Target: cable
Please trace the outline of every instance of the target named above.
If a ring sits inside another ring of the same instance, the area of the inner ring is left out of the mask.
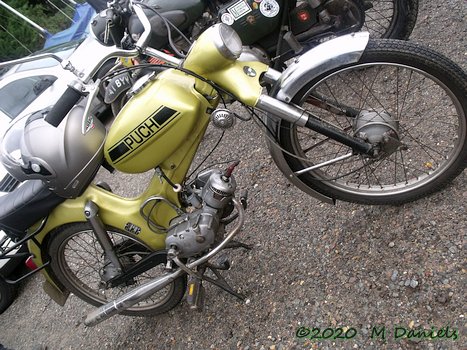
[[[170,27],[172,27],[190,46],[192,43],[174,24],[169,20],[163,16],[157,11],[151,7],[143,3],[137,3],[141,6],[149,10],[161,18],[165,25],[167,29],[168,38],[169,44],[171,47],[180,57],[184,58],[187,56],[178,50],[173,42],[172,37],[172,32]]]
[[[208,158],[214,151],[218,146],[222,140],[225,133],[225,131],[223,131],[218,141],[217,142],[208,154],[198,166],[189,174],[187,178],[189,179],[199,168]]]

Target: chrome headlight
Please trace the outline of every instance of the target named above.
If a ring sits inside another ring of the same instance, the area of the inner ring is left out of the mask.
[[[228,59],[235,60],[239,57],[242,52],[242,42],[239,36],[234,29],[227,25],[222,23],[217,24],[217,28],[218,38],[214,41],[216,46],[216,47],[223,56]]]

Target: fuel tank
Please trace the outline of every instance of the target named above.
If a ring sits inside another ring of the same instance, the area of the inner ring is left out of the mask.
[[[116,118],[109,131],[104,147],[105,158],[111,166],[122,172],[129,173],[139,173],[147,171],[156,167],[169,157],[187,138],[193,130],[197,122],[203,118],[209,118],[208,112],[211,106],[204,96],[197,91],[195,78],[178,71],[170,69],[158,75],[156,79],[149,81],[143,89],[132,97],[122,109]]]

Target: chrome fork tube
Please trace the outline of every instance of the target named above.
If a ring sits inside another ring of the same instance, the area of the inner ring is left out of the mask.
[[[267,95],[261,95],[259,98],[255,107],[265,112],[270,113],[295,125],[301,126],[310,129],[350,147],[359,153],[372,155],[373,149],[372,145],[358,138],[349,135],[340,129],[303,109],[298,106],[289,104]]]
[[[102,306],[88,314],[84,322],[86,326],[93,326],[120,312],[125,310],[150,296],[168,285],[176,279],[186,273],[186,272],[180,269],[165,276],[160,277],[148,282],[142,286],[138,287],[114,300]],[[190,269],[191,269],[204,263],[217,254],[238,234],[245,220],[245,212],[243,206],[237,199],[232,199],[233,203],[239,214],[238,221],[236,225],[223,241],[206,255],[186,265]]]
[[[84,212],[86,219],[92,227],[95,235],[105,254],[105,255],[110,261],[116,269],[118,273],[121,273],[122,267],[120,262],[115,252],[111,241],[106,231],[103,223],[99,217],[98,212],[99,208],[94,202],[88,201],[85,205]]]

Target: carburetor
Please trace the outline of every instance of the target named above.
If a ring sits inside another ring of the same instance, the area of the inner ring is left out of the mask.
[[[224,226],[220,221],[229,211],[236,187],[236,182],[232,174],[233,170],[238,163],[234,163],[226,171],[216,170],[211,170],[200,174],[195,182],[195,186],[201,189],[200,195],[192,193],[193,198],[191,202],[198,203],[197,208],[193,212],[184,214],[172,219],[166,240],[166,248],[175,250],[178,257],[183,258],[191,257],[201,253],[213,244],[218,236],[224,233]]]

